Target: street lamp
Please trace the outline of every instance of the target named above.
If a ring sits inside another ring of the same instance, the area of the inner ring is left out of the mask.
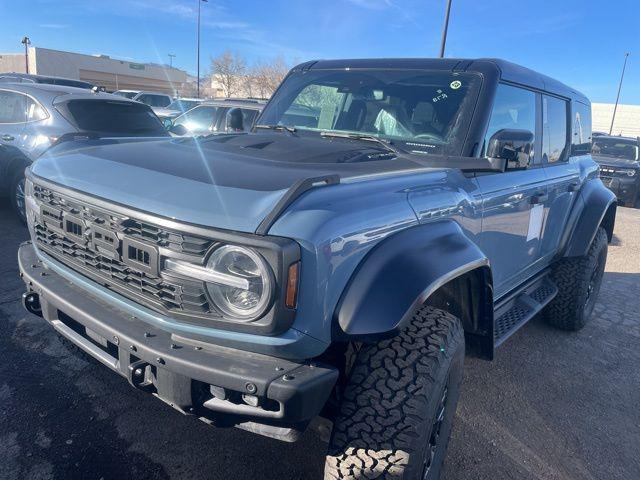
[[[170,70],[172,67],[172,63],[174,57],[175,59],[176,55],[174,54],[169,53],[168,56],[170,60]]]
[[[28,46],[32,44],[31,43],[29,37],[25,36],[21,41],[22,45],[23,43],[25,47],[25,68],[26,74],[29,74],[28,50]]]
[[[447,37],[448,28],[450,12],[452,0],[447,0],[447,3],[445,17],[442,34],[440,52],[440,58],[444,58],[446,41]]]
[[[197,98],[200,98],[200,29],[201,7],[201,3],[203,2],[207,4],[208,0],[196,0],[198,4],[197,27]]]
[[[629,55],[628,51],[626,54],[625,52],[625,57],[621,76],[617,93],[616,101],[614,107],[611,124],[609,132],[609,135],[613,134],[612,133],[618,104],[622,85],[623,80],[626,67],[627,60]]]

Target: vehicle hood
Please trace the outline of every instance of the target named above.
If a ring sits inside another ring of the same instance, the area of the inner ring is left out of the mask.
[[[397,158],[380,146],[340,140],[292,138],[284,132],[246,135],[218,135],[203,139],[183,138],[130,142],[120,139],[92,139],[48,150],[31,168],[33,174],[66,187],[142,211],[194,224],[252,233],[296,181],[306,178],[338,174],[342,181],[382,174],[425,169],[409,159]]]
[[[640,162],[611,156],[601,155],[593,155],[592,153],[592,158],[599,164],[608,166],[624,168],[640,168]]]

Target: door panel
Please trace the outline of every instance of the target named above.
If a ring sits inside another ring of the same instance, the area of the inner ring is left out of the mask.
[[[540,254],[540,240],[546,215],[545,202],[547,179],[543,168],[533,168],[528,170],[508,172],[478,177],[483,199],[483,216],[481,240],[482,249],[488,256],[492,267],[494,286],[494,296],[498,298],[528,278],[536,271]]]
[[[543,144],[542,154],[544,167],[549,181],[548,216],[542,241],[541,250],[542,257],[550,258],[554,256],[558,247],[564,228],[580,186],[579,168],[576,162],[570,159],[570,144],[571,130],[569,126],[569,102],[562,99],[542,94]]]

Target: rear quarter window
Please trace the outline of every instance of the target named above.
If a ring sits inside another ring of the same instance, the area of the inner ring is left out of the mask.
[[[105,135],[122,136],[167,136],[166,130],[159,120],[148,106],[137,103],[106,100],[73,100],[66,102],[62,108],[66,110],[66,114],[75,126],[82,131],[101,133]]]

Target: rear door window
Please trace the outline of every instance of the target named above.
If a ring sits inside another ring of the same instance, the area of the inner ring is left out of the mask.
[[[552,163],[567,160],[568,156],[567,154],[568,138],[567,132],[568,108],[568,102],[559,98],[543,95],[543,158],[546,157],[548,163]]]
[[[28,97],[19,93],[4,90],[0,90],[0,123],[7,124],[12,124],[23,123],[27,121],[27,105]]]
[[[591,150],[592,138],[592,125],[591,110],[590,106],[577,102],[573,102],[573,132],[571,144],[571,155],[576,156],[589,154]]]
[[[105,135],[124,136],[154,136],[159,135],[166,136],[166,129],[148,106],[132,102],[105,100],[72,100],[65,103],[63,108],[69,113],[70,119],[81,131],[98,132]]]

